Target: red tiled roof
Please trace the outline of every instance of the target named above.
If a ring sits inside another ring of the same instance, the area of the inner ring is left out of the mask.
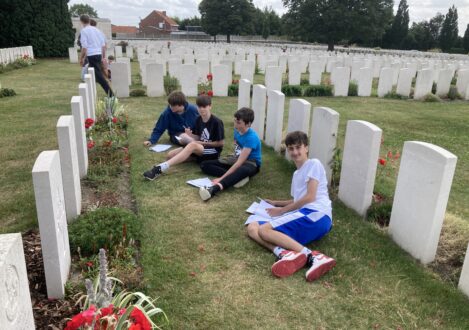
[[[123,26],[111,25],[112,31],[112,33],[117,33],[130,34],[134,34],[138,33],[138,28],[133,26]]]

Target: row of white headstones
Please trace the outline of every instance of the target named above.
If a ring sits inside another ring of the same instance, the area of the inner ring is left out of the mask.
[[[31,46],[23,46],[25,47],[20,47],[8,48],[0,49],[0,64],[6,65],[14,62],[19,58],[23,58],[24,54],[31,58],[34,58],[33,47]]]
[[[78,96],[71,97],[71,115],[60,116],[56,125],[59,149],[44,151],[39,154],[32,169],[33,183],[39,227],[48,299],[64,298],[65,286],[70,270],[71,260],[68,232],[68,223],[74,220],[80,214],[82,200],[80,179],[86,176],[88,168],[88,156],[86,134],[84,122],[86,118],[95,119],[95,114],[97,95],[94,69],[90,68],[85,76],[85,82],[78,85]],[[23,250],[22,238],[20,233],[0,235],[0,294],[2,298],[0,302],[0,329],[35,329],[24,254],[29,252]]]
[[[432,262],[435,258],[457,161],[457,156],[440,147],[429,143],[417,141],[405,141],[395,191],[389,229],[389,233],[394,241],[402,248],[425,265]],[[338,196],[340,201],[364,217],[371,204],[381,144],[382,130],[374,124],[359,120],[351,120],[347,122]],[[320,107],[314,108],[311,122],[311,103],[303,99],[290,99],[286,132],[302,131],[310,135],[309,157],[318,159],[324,164],[329,182],[331,178],[331,164],[334,156],[339,123],[339,114],[330,108]],[[251,81],[241,79],[239,88],[238,107],[252,107],[256,116],[252,127],[267,145],[280,152],[284,129],[283,122],[285,107],[285,95],[278,90],[270,90],[262,85],[254,85],[251,99]],[[459,288],[469,297],[469,245],[459,282]]]
[[[442,68],[424,67],[420,70],[418,62],[407,62],[381,63],[377,61],[360,59],[350,56],[348,62],[338,58],[322,56],[313,58],[309,57],[291,55],[281,62],[280,57],[269,58],[258,62],[259,67],[265,72],[265,86],[270,89],[281,90],[283,76],[288,65],[288,84],[293,85],[300,85],[302,73],[309,72],[309,85],[321,85],[322,73],[327,72],[331,74],[331,83],[334,87],[333,96],[347,96],[349,91],[349,83],[356,82],[359,96],[365,97],[371,96],[373,80],[377,75],[379,79],[377,94],[382,97],[391,92],[396,85],[396,94],[406,97],[410,97],[413,79],[417,76],[413,98],[419,100],[432,92],[433,83],[436,83],[436,95],[444,97],[448,94],[453,77],[457,74],[457,90],[465,99],[469,99],[469,69],[462,65],[457,71],[455,64],[447,64]],[[180,55],[173,55],[168,54],[157,57],[147,57],[142,55],[139,61],[142,84],[147,87],[147,95],[151,97],[164,96],[164,76],[168,74],[179,79],[182,91],[188,96],[197,96],[199,83],[204,81],[209,73],[213,73],[213,90],[214,96],[228,96],[228,85],[232,82],[234,68],[235,74],[240,74],[242,79],[253,81],[256,67],[256,54],[247,54],[247,60],[244,54],[235,59],[225,56],[215,59],[200,58],[191,53]],[[133,54],[132,50],[127,57],[117,57],[116,62],[111,64],[111,70],[113,74],[113,87],[118,97],[128,97],[130,92],[129,86],[132,84],[130,59]],[[77,61],[77,51],[72,47],[70,55],[71,63]],[[115,53],[123,54],[121,47],[117,46]]]

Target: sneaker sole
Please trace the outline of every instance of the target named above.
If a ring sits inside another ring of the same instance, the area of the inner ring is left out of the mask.
[[[234,188],[240,188],[247,184],[249,181],[249,177],[247,177],[245,178],[233,185]]]
[[[273,264],[271,270],[273,275],[277,277],[282,278],[287,277],[293,274],[300,269],[306,264],[307,259],[306,255],[302,253],[298,253],[294,259],[290,259],[288,260],[282,259]]]
[[[323,264],[313,271],[309,273],[306,274],[306,279],[309,283],[316,280],[328,272],[333,268],[335,267],[336,263],[336,261],[332,259],[328,262]]]
[[[206,201],[212,197],[210,194],[206,189],[200,188],[199,191],[199,195],[203,201]]]
[[[153,181],[158,177],[156,176],[153,178],[148,177],[144,175],[143,176],[144,178],[149,181]]]

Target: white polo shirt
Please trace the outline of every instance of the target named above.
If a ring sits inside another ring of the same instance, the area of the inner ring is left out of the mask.
[[[92,26],[88,25],[80,31],[80,41],[83,48],[87,49],[87,56],[102,55],[102,48],[105,44],[105,40],[104,40],[102,32],[96,28]]]

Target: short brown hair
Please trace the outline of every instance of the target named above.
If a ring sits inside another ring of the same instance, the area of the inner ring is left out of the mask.
[[[84,14],[80,16],[80,21],[85,24],[89,24],[90,22],[90,17],[88,15]]]
[[[90,25],[92,26],[96,26],[97,24],[96,20],[92,19],[90,19]]]
[[[252,123],[254,120],[254,112],[252,109],[245,107],[243,107],[235,112],[234,117],[238,120],[242,120],[246,125]]]
[[[309,145],[308,138],[307,134],[301,131],[294,131],[289,133],[288,133],[285,139],[285,144],[288,148],[288,146],[297,145],[302,145],[307,146]]]
[[[188,103],[187,102],[185,95],[180,91],[174,91],[170,93],[168,97],[168,102],[170,106],[184,106]]]
[[[211,97],[207,95],[199,95],[196,99],[196,105],[199,107],[204,107],[208,106],[212,104]]]

